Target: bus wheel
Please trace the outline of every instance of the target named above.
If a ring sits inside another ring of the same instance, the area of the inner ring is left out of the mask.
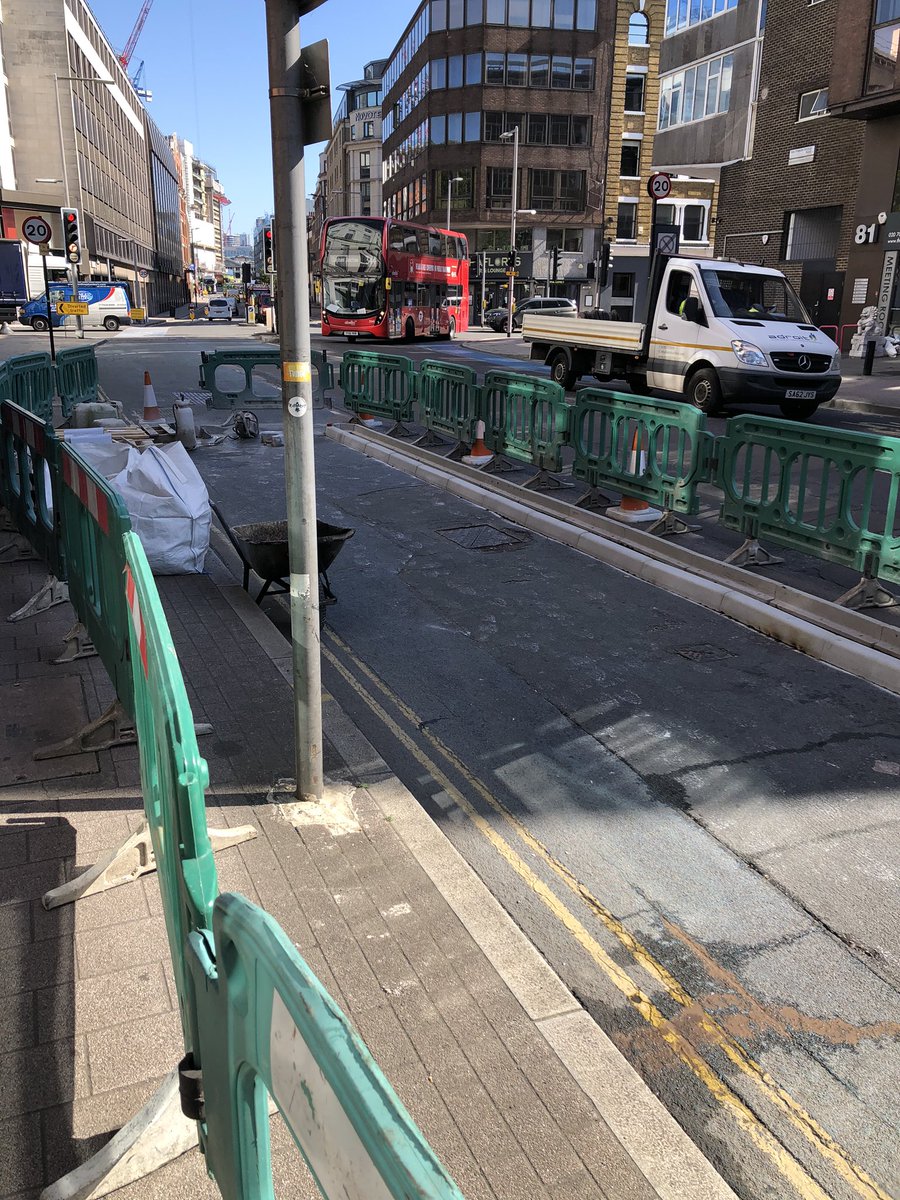
[[[456,333],[456,324],[455,320],[452,316],[449,321],[447,333],[441,335],[441,340],[446,340],[448,341],[453,339]]]
[[[404,340],[407,342],[413,342],[415,339],[415,326],[413,320],[408,318],[405,327],[405,335]]]
[[[48,322],[46,318],[41,316],[35,316],[31,322],[32,329],[37,332],[45,332],[48,328]]]

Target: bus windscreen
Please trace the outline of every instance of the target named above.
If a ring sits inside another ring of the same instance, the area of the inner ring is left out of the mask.
[[[323,303],[325,311],[337,317],[360,317],[383,312],[385,305],[385,266],[383,256],[383,221],[343,220],[327,228],[322,266]]]

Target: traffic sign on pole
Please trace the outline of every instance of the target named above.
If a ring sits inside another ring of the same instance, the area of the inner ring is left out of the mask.
[[[22,223],[22,233],[26,240],[35,245],[39,245],[50,242],[52,237],[52,230],[48,222],[42,217],[38,215],[30,215]]]
[[[655,201],[664,200],[670,195],[672,185],[670,176],[663,172],[658,172],[650,176],[647,186],[649,196]]]

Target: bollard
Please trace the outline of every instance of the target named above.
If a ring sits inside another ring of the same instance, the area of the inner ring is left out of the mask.
[[[877,341],[873,338],[866,343],[863,367],[863,375],[871,376],[877,345]]]

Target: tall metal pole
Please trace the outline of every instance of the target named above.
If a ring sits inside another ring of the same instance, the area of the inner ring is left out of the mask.
[[[482,255],[481,280],[481,307],[479,325],[484,327],[484,315],[486,307],[486,250]]]
[[[510,260],[512,264],[508,280],[508,314],[506,336],[511,337],[513,321],[516,237],[516,224],[518,197],[518,168],[519,126],[515,125],[513,132],[513,158],[512,181],[511,226],[511,255]]]
[[[324,789],[321,700],[320,626],[317,555],[314,445],[303,135],[301,126],[300,7],[295,0],[266,0],[276,235],[280,291],[278,307],[282,368],[285,473],[287,503],[294,688],[295,761],[298,799],[321,799]]]

